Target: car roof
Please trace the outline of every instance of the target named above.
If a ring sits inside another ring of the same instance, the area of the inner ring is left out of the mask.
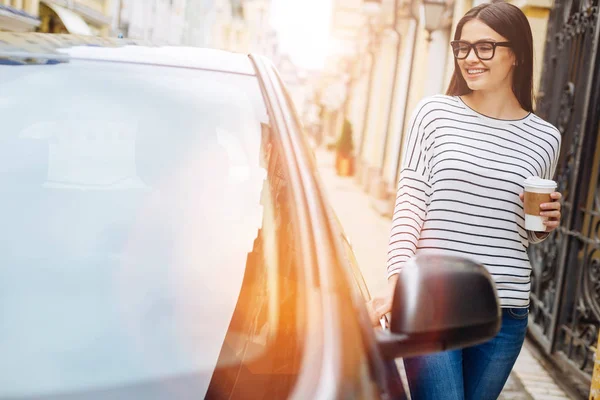
[[[166,46],[154,45],[147,41],[128,39],[106,38],[64,34],[25,33],[0,32],[0,59],[41,60],[63,62],[72,59],[81,59],[114,62],[137,63],[214,70],[251,75],[255,73],[248,55],[215,49],[178,46]]]

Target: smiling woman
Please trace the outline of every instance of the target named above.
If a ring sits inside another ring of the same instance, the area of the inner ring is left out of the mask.
[[[414,111],[409,126],[389,244],[388,276],[393,286],[410,259],[423,255],[461,255],[484,265],[494,279],[503,310],[501,333],[486,343],[456,351],[404,359],[412,397],[421,400],[445,398],[491,400],[498,397],[517,357],[525,337],[531,284],[528,248],[546,238],[560,219],[560,203],[551,203],[553,220],[544,225],[545,233],[526,230],[521,196],[525,180],[533,175],[552,180],[559,155],[561,136],[557,129],[533,113],[532,100],[533,51],[531,30],[527,18],[519,8],[503,1],[474,7],[459,22],[451,45],[455,61],[455,69],[447,94],[424,98]],[[560,193],[553,193],[553,199],[560,199]],[[446,371],[443,379],[438,371]]]

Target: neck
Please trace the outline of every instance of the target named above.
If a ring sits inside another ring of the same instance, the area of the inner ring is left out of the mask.
[[[473,109],[482,114],[499,119],[522,119],[529,113],[522,108],[510,86],[490,91],[485,91],[477,90],[461,97]]]

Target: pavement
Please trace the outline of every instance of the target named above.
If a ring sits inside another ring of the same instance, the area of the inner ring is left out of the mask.
[[[318,147],[315,152],[318,167],[328,200],[336,213],[351,243],[365,280],[371,294],[383,293],[387,284],[386,274],[387,248],[391,221],[380,214],[374,205],[374,199],[363,191],[354,178],[337,176],[334,167],[334,154]],[[557,400],[574,399],[566,394],[553,379],[537,358],[532,343],[526,342],[501,395],[499,400]],[[401,368],[402,379],[407,382]],[[403,363],[397,362],[400,367]]]

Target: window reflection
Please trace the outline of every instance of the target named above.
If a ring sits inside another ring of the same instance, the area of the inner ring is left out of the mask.
[[[87,399],[122,398],[169,399],[231,396],[242,399],[248,386],[272,395],[287,393],[293,381],[298,361],[296,306],[298,301],[295,245],[290,204],[280,156],[274,142],[255,77],[168,68],[74,61],[54,66],[0,66],[0,91],[12,101],[0,104],[0,220],[0,301],[4,323],[0,335],[0,398]],[[53,93],[52,101],[35,93]]]
[[[302,322],[298,318],[298,309],[301,305],[301,297],[298,288],[296,240],[291,222],[292,218],[286,178],[283,171],[281,155],[274,149],[269,128],[263,125],[261,158],[268,171],[264,187],[268,192],[263,194],[263,205],[270,204],[266,209],[271,210],[273,215],[265,214],[262,226],[255,241],[253,250],[249,255],[241,291],[232,320],[219,357],[218,367],[214,372],[206,399],[284,399],[290,393],[298,373],[300,362],[300,340]],[[269,255],[275,253],[277,258],[276,263],[268,262]]]

